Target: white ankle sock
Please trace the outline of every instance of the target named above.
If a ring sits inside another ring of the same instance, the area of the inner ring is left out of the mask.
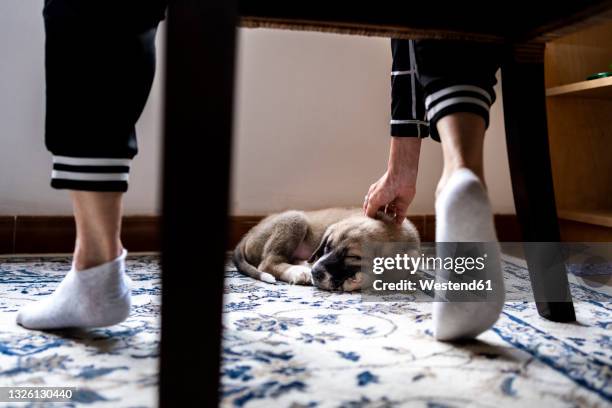
[[[46,298],[24,307],[18,312],[17,323],[29,329],[48,329],[100,327],[113,325],[123,321],[128,317],[131,305],[131,298],[130,281],[125,272],[125,260],[128,252],[124,250],[122,254],[114,260],[86,270],[76,271],[74,265],[53,293]]]
[[[499,247],[497,241],[491,208],[486,191],[477,176],[471,171],[464,168],[453,173],[436,200],[436,242],[483,242],[482,251],[487,254],[484,270],[478,271],[471,271],[469,276],[475,279],[491,280],[492,292],[487,301],[469,302],[433,302],[433,326],[434,336],[439,340],[456,340],[473,338],[492,327],[498,318],[504,303],[504,290]],[[453,279],[454,272],[442,270],[437,272],[436,281],[443,282]],[[438,256],[445,256],[439,252],[449,251],[451,246],[438,244]],[[454,295],[441,291],[436,293],[436,297],[447,296],[452,299]],[[462,294],[458,294],[457,298],[461,299]]]

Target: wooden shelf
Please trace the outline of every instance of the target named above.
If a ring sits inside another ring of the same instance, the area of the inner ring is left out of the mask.
[[[595,26],[563,36],[547,43],[545,50],[545,61],[546,99],[550,155],[561,240],[568,242],[612,242],[612,143],[612,124],[610,120],[612,109],[612,77],[584,80],[593,73],[612,70],[612,48],[609,40],[612,36],[612,19]]]
[[[612,227],[612,210],[564,210],[560,209],[558,212],[558,217],[565,220],[575,221],[590,224],[608,227]]]
[[[612,77],[606,77],[597,79],[578,82],[565,85],[548,88],[546,91],[546,96],[570,96],[590,98],[608,99],[612,99]]]

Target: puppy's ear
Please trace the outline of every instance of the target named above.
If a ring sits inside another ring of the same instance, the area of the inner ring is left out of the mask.
[[[314,252],[307,262],[309,263],[313,263],[319,258],[323,255],[329,237],[329,233],[327,232],[326,232],[320,244],[316,250]]]

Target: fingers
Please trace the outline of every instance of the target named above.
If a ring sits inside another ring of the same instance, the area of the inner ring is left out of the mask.
[[[395,218],[396,212],[396,210],[394,202],[393,202],[386,204],[383,210],[384,210],[384,213],[393,218]]]
[[[370,195],[376,188],[378,184],[378,182],[371,184],[368,190],[368,195]]]
[[[373,192],[376,188],[378,184],[378,182],[377,182],[369,186],[368,192],[364,198],[363,207],[364,214],[367,213],[367,208],[370,196],[371,196]]]
[[[387,204],[387,203],[382,200],[380,195],[377,190],[369,196],[368,202],[366,204],[366,208],[365,212],[368,217],[375,218],[376,214],[379,209]]]
[[[397,202],[396,204],[395,202],[395,222],[397,225],[401,225],[405,219],[407,214],[408,207],[402,203],[401,202]]]
[[[392,218],[395,224],[400,225],[402,224],[406,217],[407,211],[407,207],[398,200],[397,199],[385,206],[384,211],[386,214]]]

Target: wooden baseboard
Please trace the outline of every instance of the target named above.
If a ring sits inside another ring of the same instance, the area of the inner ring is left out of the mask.
[[[0,216],[0,254],[70,253],[73,249],[75,238],[75,227],[73,218],[69,216]],[[123,244],[132,252],[148,251],[160,251],[160,216],[151,216],[126,216],[123,221],[122,236]],[[233,249],[245,233],[260,221],[264,216],[230,216],[229,221],[228,249]],[[495,215],[496,227],[500,241],[513,242],[521,240],[519,227],[515,215]],[[435,241],[435,217],[431,215],[414,215],[409,217],[418,229],[423,241],[430,242]]]
[[[15,225],[16,217],[4,216],[0,216],[0,254],[7,254],[14,253],[14,239]]]
[[[69,253],[73,251],[75,239],[75,226],[73,216],[23,216],[0,216],[0,254],[26,254],[49,253]],[[127,216],[123,218],[122,239],[124,245],[131,251],[157,251],[160,247],[160,216]]]

